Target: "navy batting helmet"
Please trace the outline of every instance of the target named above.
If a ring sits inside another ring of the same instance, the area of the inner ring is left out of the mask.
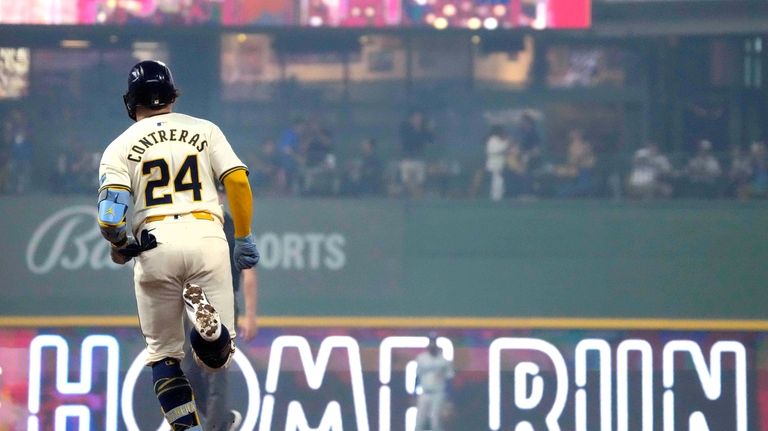
[[[138,63],[131,70],[128,79],[128,90],[123,98],[128,114],[131,119],[136,120],[136,106],[144,106],[156,110],[161,108],[175,101],[179,94],[175,86],[170,69],[163,63],[158,61],[151,60]]]

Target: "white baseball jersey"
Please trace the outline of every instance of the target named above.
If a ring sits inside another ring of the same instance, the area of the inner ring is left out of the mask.
[[[454,374],[451,362],[447,360],[440,354],[433,356],[428,352],[422,352],[416,357],[417,367],[417,377],[421,387],[425,393],[442,392],[445,390],[446,384],[449,379],[453,378]]]
[[[99,169],[100,190],[106,187],[127,189],[133,194],[133,228],[137,228],[146,217],[151,216],[183,214],[197,211],[210,213],[223,220],[222,208],[219,204],[215,184],[216,178],[220,181],[228,174],[239,169],[246,169],[219,128],[209,121],[177,113],[169,113],[149,117],[135,123],[109,145],[103,154]]]

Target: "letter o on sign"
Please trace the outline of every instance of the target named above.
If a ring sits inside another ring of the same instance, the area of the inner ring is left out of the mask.
[[[261,402],[260,386],[257,375],[250,362],[240,350],[236,350],[233,359],[240,369],[246,382],[248,394],[248,409],[240,429],[247,430],[251,430],[255,428],[258,419]],[[141,431],[137,423],[134,415],[133,400],[134,391],[136,383],[141,372],[145,367],[145,363],[148,353],[145,348],[135,359],[128,370],[125,377],[121,394],[121,411],[124,422],[128,431]],[[164,419],[156,431],[169,431],[170,427]]]

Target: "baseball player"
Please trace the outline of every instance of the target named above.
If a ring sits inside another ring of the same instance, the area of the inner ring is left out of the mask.
[[[417,412],[415,430],[420,431],[430,430],[437,431],[444,431],[442,420],[442,413],[447,401],[447,389],[450,381],[454,376],[452,363],[444,358],[436,342],[438,336],[434,333],[430,333],[428,349],[418,355],[416,359],[417,365],[417,383],[421,388],[422,392],[418,395],[417,406]],[[428,421],[431,427],[427,427]]]
[[[169,67],[158,61],[142,61],[131,69],[124,101],[129,117],[136,122],[107,147],[102,156],[99,172],[98,220],[102,234],[112,245],[112,261],[123,264],[133,259],[135,290],[140,326],[147,345],[147,365],[152,368],[154,389],[166,420],[173,430],[202,430],[197,413],[192,389],[180,366],[185,338],[183,319],[185,312],[194,326],[189,336],[193,357],[202,366],[212,369],[220,369],[228,365],[234,352],[234,299],[227,241],[222,227],[223,216],[216,193],[215,180],[224,183],[234,223],[235,239],[233,258],[238,269],[252,268],[258,261],[259,255],[251,234],[252,198],[246,167],[235,154],[221,130],[209,121],[172,112],[178,94]],[[133,236],[127,234],[126,220],[130,206]]]

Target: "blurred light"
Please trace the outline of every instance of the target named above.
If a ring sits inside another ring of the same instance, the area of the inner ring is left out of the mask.
[[[112,43],[117,43],[119,41],[119,37],[116,35],[112,35],[109,37],[109,41]]]
[[[161,46],[162,45],[158,42],[144,41],[138,41],[133,43],[133,48],[136,50],[145,50],[152,51],[159,50]]]
[[[471,38],[471,40],[472,44],[477,45],[479,45],[481,41],[481,37],[478,35],[473,35]]]
[[[488,17],[483,21],[483,25],[486,29],[491,30],[495,30],[498,26],[498,21],[497,19],[492,17]]]
[[[506,8],[505,6],[501,4],[498,4],[493,7],[493,14],[497,16],[502,16],[506,14]]]
[[[369,17],[373,17],[376,13],[375,9],[374,8],[369,6],[365,8],[365,16],[371,18]]]
[[[466,1],[462,3],[461,6],[462,11],[467,12],[471,11],[473,7],[473,6],[472,2],[468,1]]]
[[[364,35],[362,36],[360,36],[359,41],[360,45],[366,45],[370,42],[370,38],[368,36]]]
[[[105,11],[101,10],[103,11],[99,11],[96,16],[96,22],[101,23],[105,23],[107,19],[107,15]]]
[[[545,29],[547,25],[547,20],[548,10],[546,4],[537,4],[536,9],[536,16],[532,25],[533,29]]]
[[[430,13],[426,15],[425,20],[428,24],[432,24],[435,20],[435,15],[431,13]]]
[[[240,43],[244,43],[247,39],[247,35],[243,33],[239,33],[238,35],[237,33],[237,41]]]
[[[108,0],[107,5],[109,8],[114,9],[117,5],[117,0]]]
[[[421,5],[419,6],[423,6],[427,4],[427,0],[415,0],[416,4]]]
[[[440,30],[444,29],[448,27],[448,20],[444,17],[439,17],[434,20],[434,24],[433,24],[436,29]]]
[[[455,15],[457,11],[456,7],[452,4],[448,4],[443,7],[443,14],[450,17],[451,16]]]
[[[357,17],[359,17],[361,14],[361,9],[358,7],[356,6],[351,9],[351,15]]]
[[[64,48],[86,48],[90,47],[90,42],[86,40],[66,39],[60,42],[60,46]]]
[[[762,52],[762,38],[758,37],[755,40],[755,52]]]
[[[3,371],[2,367],[0,367],[0,375],[2,375]]]
[[[311,18],[310,16],[309,22],[310,26],[318,27],[322,25],[323,25],[323,21],[322,17],[316,16],[312,16]]]
[[[467,27],[471,29],[475,30],[479,29],[482,25],[482,21],[477,17],[471,17],[467,22]]]

